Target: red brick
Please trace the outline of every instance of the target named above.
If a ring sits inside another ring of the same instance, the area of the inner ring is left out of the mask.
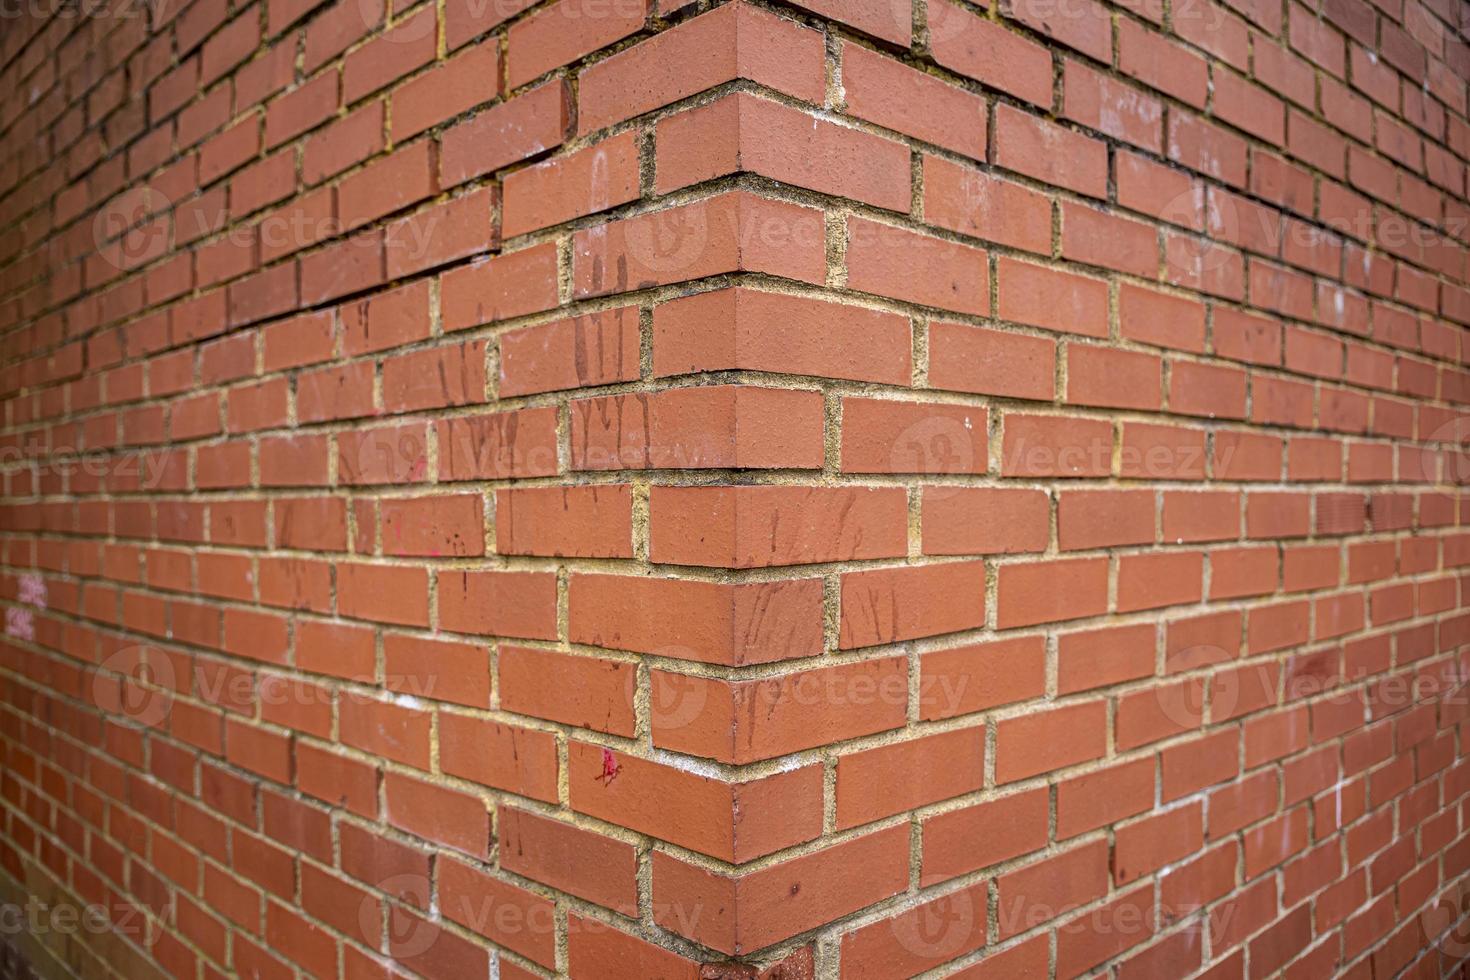
[[[1006,476],[1096,477],[1109,475],[1111,469],[1114,439],[1112,425],[1102,420],[1060,416],[1025,415],[1011,413],[1004,419],[1001,473]]]
[[[1004,565],[999,572],[997,626],[1001,629],[1078,618],[1099,614],[1106,610],[1108,599],[1108,563],[1106,559],[1073,559]]]
[[[509,319],[552,308],[557,305],[557,256],[555,247],[544,243],[479,261],[444,273],[441,280],[441,310],[446,330],[456,330]]]
[[[487,707],[490,702],[488,656],[484,647],[473,644],[421,639],[390,634],[384,638],[384,684],[388,689],[404,695],[440,700],[475,707]]]
[[[822,213],[807,207],[760,197],[745,191],[732,191],[699,201],[611,222],[592,231],[579,231],[572,240],[573,292],[580,298],[697,279],[729,272],[762,272],[810,282],[821,282],[825,277],[824,227]]]
[[[426,11],[419,11],[413,16],[400,20],[389,30],[351,52],[343,62],[343,100],[345,104],[352,104],[434,60],[436,42],[435,17]],[[361,10],[351,11],[350,28],[359,32],[377,25],[366,21]],[[308,64],[324,63],[330,56],[314,59],[311,52],[313,38],[308,34]],[[344,36],[341,41],[343,47],[358,39],[361,33]],[[318,22],[314,27],[325,27],[324,22]]]
[[[929,885],[1045,848],[1048,801],[1046,790],[1033,789],[930,817],[923,822],[923,851],[921,881]]]
[[[910,150],[896,142],[816,118],[774,102],[738,92],[710,104],[662,120],[656,128],[656,190],[665,192],[733,173],[751,173],[823,193],[840,194],[888,210],[907,212],[910,204]]]
[[[654,373],[659,377],[706,371],[751,370],[905,384],[911,379],[911,342],[909,321],[894,314],[736,287],[688,297],[658,306],[654,314]]]
[[[991,309],[987,254],[982,250],[853,216],[848,218],[846,249],[847,285],[852,289],[960,313],[987,315]]]
[[[1199,301],[1124,284],[1119,290],[1119,323],[1123,337],[1145,343],[1200,353],[1204,348],[1204,307]]]
[[[985,160],[987,151],[986,104],[980,97],[903,65],[878,53],[851,43],[844,43],[842,49],[842,76],[847,112],[861,119],[979,160]]]
[[[510,88],[515,89],[549,71],[575,61],[589,53],[609,45],[639,30],[645,19],[645,3],[602,4],[595,0],[560,0],[527,18],[516,22],[507,33],[507,78]]]
[[[461,344],[452,344],[401,355],[386,363],[383,369],[381,386],[383,405],[386,412],[397,413],[483,403],[486,399],[486,345],[484,340]]]
[[[997,725],[996,748],[996,780],[1001,784],[1102,757],[1106,746],[1106,704],[1101,701],[1089,701],[1032,713],[1003,721]]]
[[[517,808],[502,806],[497,811],[500,865],[504,868],[625,914],[634,914],[637,904],[637,856],[634,847],[556,820],[548,819]]]
[[[630,664],[618,661],[577,655],[566,655],[520,647],[502,646],[499,654],[500,706],[505,710],[534,717],[627,736],[634,733],[634,670]]]
[[[946,322],[934,322],[930,328],[930,382],[934,387],[1024,399],[1050,401],[1054,394],[1056,367],[1055,343],[1049,339]]]
[[[500,49],[490,44],[480,44],[460,53],[392,91],[390,110],[392,114],[392,139],[397,143],[495,97],[495,82],[500,76]]]
[[[983,19],[949,0],[931,0],[928,9],[933,56],[941,65],[1046,109],[1052,100],[1052,60],[1046,49],[1002,28],[998,23]]]
[[[611,208],[634,199],[639,195],[639,161],[635,133],[629,132],[575,152],[513,173],[503,182],[502,234],[513,237]]]
[[[1174,42],[1130,19],[1124,19],[1118,27],[1119,70],[1166,94],[1199,108],[1204,108],[1207,90],[1207,65],[1203,59]]]
[[[650,556],[653,561],[730,568],[746,568],[902,556],[906,550],[906,497],[901,491],[875,488],[734,487],[683,487],[655,486],[650,493]]]
[[[344,179],[337,186],[338,209],[344,227],[350,230],[433,195],[437,189],[435,181],[431,145],[426,140],[413,144],[369,165]]]
[[[842,400],[841,468],[845,472],[870,473],[984,473],[988,467],[986,414],[982,411],[944,404],[849,397]]]
[[[926,720],[951,717],[1040,696],[1046,688],[1046,651],[1042,637],[1032,637],[997,641],[929,652],[921,657],[920,716]]]
[[[613,485],[572,488],[516,488],[497,491],[495,499],[496,551],[504,555],[534,555],[627,558],[633,557],[632,530],[632,498],[630,487]]]
[[[1045,183],[1067,188],[1088,196],[1102,198],[1106,197],[1108,168],[1107,149],[1103,143],[1003,104],[998,104],[995,111],[996,164]]]
[[[1457,838],[1470,771],[1459,759],[1453,686],[1470,617],[1457,613],[1470,554],[1451,443],[1470,390],[1464,257],[1467,54],[1448,3],[1198,4],[929,1],[448,0],[442,5],[267,0],[264,11],[199,0],[67,37],[67,23],[10,38],[3,255],[4,548],[8,643],[0,649],[0,867],[15,881],[55,880],[54,900],[141,909],[157,922],[143,946],[69,938],[69,963],[112,952],[120,975],[447,976],[1036,976],[1428,975],[1470,846]]]
[[[639,373],[639,325],[636,307],[623,307],[613,310],[565,319],[509,332],[500,337],[499,394],[506,397],[634,380]]]
[[[266,146],[274,147],[303,133],[331,117],[338,107],[338,80],[335,72],[326,72],[292,90],[271,103],[266,115]]]
[[[1052,238],[1052,211],[1050,201],[1041,194],[1014,182],[1002,179],[927,154],[923,159],[924,212],[927,223],[958,233],[1044,255],[1050,255]]]
[[[903,910],[886,919],[866,925],[844,935],[842,945],[843,977],[859,976],[863,970],[877,970],[893,976],[913,976],[984,945],[986,929],[987,885],[982,883],[944,895]]]
[[[435,866],[440,906],[445,916],[487,937],[497,944],[520,954],[544,966],[554,966],[556,938],[552,903],[534,893],[506,883],[460,861],[451,859]],[[415,936],[415,930],[403,929],[398,935]],[[437,953],[438,943],[431,942],[428,949]],[[472,967],[465,966],[466,972],[478,972]],[[496,914],[485,914],[490,909],[496,910]]]
[[[922,494],[921,527],[923,553],[939,555],[968,555],[1044,551],[1050,539],[1050,505],[1048,496],[1043,492],[1017,488],[927,487]]]
[[[547,802],[556,801],[559,768],[556,737],[552,733],[513,726],[441,711],[439,715],[439,759],[442,769],[447,773],[506,792]]]
[[[822,35],[740,2],[711,11],[582,71],[579,77],[578,129],[586,134],[734,79],[746,79],[805,102],[820,103],[824,85]]]
[[[1061,550],[1075,550],[1128,545],[1152,544],[1155,539],[1156,509],[1155,494],[1150,490],[1100,491],[1067,490],[1059,495],[1057,513],[1058,543]]]
[[[856,826],[923,805],[978,790],[984,784],[985,732],[983,726],[942,733],[843,755],[838,758],[836,818],[839,829]]]
[[[734,954],[767,946],[810,928],[819,921],[837,918],[902,891],[908,874],[907,831],[903,828],[889,828],[731,879],[665,855],[655,855],[653,878],[655,917],[663,926],[685,933],[711,947]],[[699,916],[699,909],[721,908],[720,916]]]
[[[1004,319],[1049,329],[1100,337],[1108,336],[1108,290],[1105,282],[1002,256],[998,261],[1000,283],[998,313]]]
[[[903,658],[892,657],[750,681],[730,682],[656,670],[651,672],[651,719],[655,746],[740,765],[902,726],[908,701],[907,668]]]
[[[823,463],[823,399],[813,391],[717,385],[663,390],[655,393],[580,400],[573,403],[571,432],[572,466],[577,469],[673,468],[690,469],[717,467],[816,469]]]
[[[983,564],[967,562],[848,573],[842,577],[839,646],[845,649],[872,645],[980,627],[985,621],[985,585]]]
[[[441,137],[439,160],[439,177],[442,187],[452,187],[557,147],[565,140],[569,123],[569,97],[566,84],[559,80],[550,80],[540,86],[486,109],[446,130]]]
[[[572,576],[569,588],[569,633],[574,642],[648,653],[684,660],[731,665],[765,662],[814,655],[822,648],[821,580],[812,579],[736,585],[665,578],[580,574]]]
[[[1161,153],[1163,106],[1160,101],[1076,61],[1068,60],[1065,64],[1063,77],[1064,111],[1067,118],[1104,133],[1156,153]],[[1109,42],[1107,54],[1110,58],[1112,46]]]
[[[1073,404],[1157,411],[1161,405],[1162,363],[1159,357],[1135,352],[1072,344],[1067,347],[1067,401]]]
[[[369,103],[312,135],[306,142],[302,162],[302,178],[308,186],[319,183],[380,152],[384,147],[383,102],[378,101]],[[266,130],[270,133],[269,117]]]
[[[495,196],[493,187],[467,193],[440,205],[425,208],[389,224],[384,228],[384,245],[388,276],[396,278],[442,265],[453,260],[479,254],[489,249],[495,239],[491,225]]]
[[[1005,873],[997,878],[997,893],[1003,914],[1000,923],[1000,935],[1009,937],[1102,896],[1108,888],[1108,848],[1104,841],[1094,841]]]
[[[532,408],[443,420],[436,424],[440,480],[447,481],[543,476],[555,473],[557,468],[556,410],[547,408]],[[400,440],[389,449],[412,466],[426,469],[426,462],[421,466],[416,442]]]
[[[819,767],[810,766],[740,782],[729,782],[717,777],[653,762],[575,741],[569,747],[571,808],[724,860],[742,862],[818,836],[821,828],[821,775]],[[615,776],[599,778],[604,771],[615,771]]]
[[[437,574],[436,588],[439,602],[439,621],[442,628],[456,632],[540,639],[554,639],[556,631],[556,584],[554,574],[534,572],[464,572],[442,571]]]

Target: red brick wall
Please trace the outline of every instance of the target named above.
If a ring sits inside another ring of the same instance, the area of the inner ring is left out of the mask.
[[[3,935],[42,976],[801,978],[1163,976],[1438,976],[1461,961],[1470,833],[1466,692],[1470,547],[1459,450],[1470,430],[1466,7],[1451,0],[1121,0],[845,0],[444,0],[113,0],[114,6],[11,5],[0,27],[0,386],[4,415],[0,533],[0,897],[23,906]]]

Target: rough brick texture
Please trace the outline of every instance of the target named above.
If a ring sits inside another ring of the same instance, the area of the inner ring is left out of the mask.
[[[167,0],[112,0],[0,11],[0,605],[0,977],[699,978],[1439,977],[1463,971],[1470,904],[1470,495],[1469,5],[1455,0]]]

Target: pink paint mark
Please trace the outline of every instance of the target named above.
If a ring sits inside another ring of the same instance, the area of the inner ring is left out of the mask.
[[[47,590],[44,580],[37,574],[26,574],[19,577],[18,598],[20,602],[35,606],[40,609],[45,609],[47,601]]]
[[[621,771],[621,767],[616,760],[611,750],[604,748],[602,752],[602,770],[599,776],[595,777],[597,781],[602,782],[609,787]]]
[[[35,635],[33,614],[30,609],[22,607],[7,607],[5,616],[6,624],[6,634],[26,640],[33,640]]]

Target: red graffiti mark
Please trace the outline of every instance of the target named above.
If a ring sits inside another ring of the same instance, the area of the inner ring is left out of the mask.
[[[596,781],[603,782],[605,786],[610,786],[621,771],[621,766],[617,762],[611,750],[604,748],[602,752],[602,772],[596,777]]]

